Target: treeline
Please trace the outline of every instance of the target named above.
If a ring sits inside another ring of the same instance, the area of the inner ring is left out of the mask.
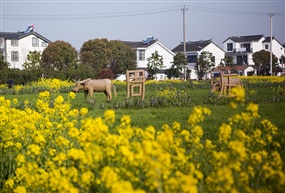
[[[69,43],[59,40],[49,44],[49,46],[41,53],[37,51],[29,52],[26,61],[23,65],[24,70],[9,68],[9,64],[5,62],[3,57],[0,58],[0,84],[4,84],[8,82],[8,80],[13,80],[13,84],[25,84],[29,82],[35,81],[42,77],[49,78],[55,78],[65,80],[75,80],[87,78],[107,78],[114,79],[119,74],[123,74],[128,69],[136,69],[136,52],[130,47],[117,40],[97,39],[87,41],[83,44],[79,52]]]

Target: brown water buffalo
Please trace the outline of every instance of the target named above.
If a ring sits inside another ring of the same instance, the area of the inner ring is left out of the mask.
[[[109,79],[92,79],[88,78],[88,79],[83,80],[79,81],[81,80],[76,81],[76,84],[74,89],[72,90],[75,92],[77,92],[79,90],[84,90],[84,96],[85,102],[87,99],[87,95],[89,94],[90,98],[91,100],[93,96],[93,92],[104,92],[106,96],[106,98],[108,102],[112,100],[112,93],[111,88],[113,87],[114,94],[116,95],[116,92],[115,87],[111,80]]]

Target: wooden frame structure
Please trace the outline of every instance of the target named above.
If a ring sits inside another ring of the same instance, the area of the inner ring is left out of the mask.
[[[235,74],[230,74],[229,70],[227,74],[224,74],[221,70],[220,73],[219,80],[215,82],[215,79],[212,75],[211,80],[211,88],[215,88],[213,89],[219,88],[219,96],[225,95],[229,95],[231,88],[237,86],[236,82],[235,82],[230,79],[235,78],[239,75]]]
[[[236,74],[225,74],[222,72],[220,72],[220,79],[221,83],[220,96],[225,95],[229,95],[230,92],[232,87],[238,86],[236,84],[232,83],[231,78],[239,76]]]
[[[140,96],[142,100],[144,100],[145,94],[145,71],[143,70],[127,70],[126,74],[127,90],[127,98],[136,96]]]

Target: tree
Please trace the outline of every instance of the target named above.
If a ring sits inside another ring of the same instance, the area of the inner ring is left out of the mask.
[[[102,69],[97,75],[98,80],[99,79],[103,79],[107,78],[110,79],[114,79],[115,77],[115,76],[110,68],[106,68]]]
[[[110,68],[113,72],[115,74],[125,74],[126,72],[126,70],[132,70],[136,69],[136,52],[130,47],[119,41],[115,40],[111,40],[110,43],[111,51],[112,49],[110,60]]]
[[[90,40],[84,43],[81,48],[80,51],[80,61],[83,63],[91,66],[98,71],[104,68],[108,68],[108,67],[110,64],[110,59],[112,51],[111,48],[109,41],[105,38],[101,39],[98,39]]]
[[[166,71],[167,76],[169,79],[174,78],[179,78],[180,74],[181,73],[184,66],[187,65],[187,60],[184,54],[180,52],[178,52],[174,57],[173,59],[172,66],[168,69]]]
[[[117,40],[113,40],[109,41],[105,39],[97,39],[86,41],[82,46],[80,50],[80,59],[82,63],[86,64],[91,66],[98,71],[106,68],[110,68],[114,74],[121,74],[126,72],[126,70],[131,70],[136,68],[136,53],[132,48]]]
[[[279,60],[279,61],[281,65],[281,69],[284,69],[285,60],[285,56],[283,55],[282,55]],[[282,73],[283,75],[285,74],[283,73]]]
[[[213,57],[212,53],[211,53],[207,51],[203,51],[199,56],[197,62],[195,66],[195,70],[199,81],[200,80],[201,80],[205,74],[209,72],[215,65],[214,61],[214,57]]]
[[[29,51],[29,54],[27,56],[27,60],[23,65],[24,69],[30,70],[34,70],[39,68],[41,60],[41,52],[34,50],[36,51]]]
[[[256,66],[258,66],[258,72],[259,76],[261,74],[265,75],[270,73],[270,52],[269,52],[265,50],[261,50],[256,52],[252,55],[252,59]],[[275,64],[278,62],[278,58],[273,54],[272,55],[272,64]],[[273,66],[274,69],[274,65]]]
[[[70,44],[67,42],[59,40],[49,44],[47,48],[43,51],[41,62],[42,60],[41,67],[46,70],[48,70],[46,69],[61,71],[70,67],[72,67],[76,66],[77,62],[77,52],[75,48]]]
[[[155,52],[150,55],[152,56],[147,59],[148,64],[147,62],[148,75],[148,79],[154,79],[154,76],[159,70],[160,69],[164,67],[163,62],[163,57],[161,55],[160,56],[156,50]]]
[[[226,56],[222,59],[220,64],[223,66],[228,66],[232,68],[233,68],[234,64],[234,58],[232,56],[224,55]]]
[[[5,85],[8,79],[8,73],[9,69],[8,65],[9,65],[8,63],[4,61],[4,56],[0,55],[0,75],[1,73],[0,80],[0,84],[4,84],[5,82]]]

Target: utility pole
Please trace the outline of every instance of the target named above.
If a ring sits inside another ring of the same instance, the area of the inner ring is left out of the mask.
[[[181,10],[183,13],[183,35],[184,51],[184,55],[186,58],[187,60],[186,53],[186,36],[185,21],[185,12],[189,9],[185,7],[185,4],[184,6]],[[184,80],[185,82],[187,77],[186,74],[186,66],[184,63]]]
[[[268,14],[270,17],[270,71],[271,77],[273,75],[272,66],[272,17],[276,14],[271,12]]]

